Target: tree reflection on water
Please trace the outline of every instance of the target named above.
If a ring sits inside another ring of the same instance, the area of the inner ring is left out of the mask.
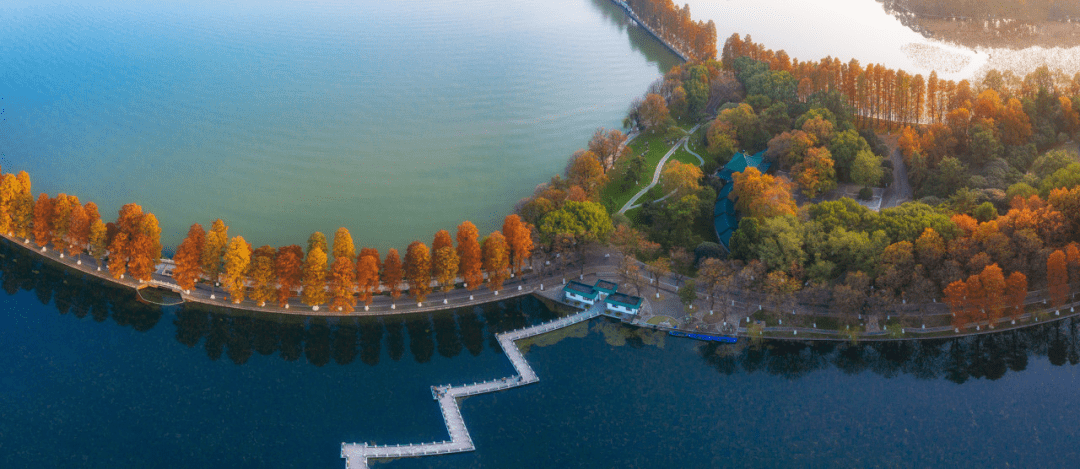
[[[451,359],[466,351],[476,357],[486,346],[501,351],[494,334],[554,319],[559,314],[532,297],[431,314],[419,313],[388,317],[307,318],[283,315],[257,314],[193,304],[166,308],[141,302],[131,290],[112,286],[4,243],[0,243],[0,287],[9,294],[30,290],[42,304],[51,305],[61,314],[103,322],[110,318],[116,325],[146,332],[159,324],[164,313],[174,313],[175,341],[193,349],[201,344],[211,361],[224,357],[241,366],[256,353],[267,358],[275,355],[287,361],[304,360],[318,367],[334,363],[345,366],[358,361],[368,366],[379,365],[384,344],[390,360],[401,360],[407,350],[418,363],[427,363],[437,355]],[[722,374],[763,372],[794,379],[831,366],[851,375],[868,371],[888,378],[904,374],[923,379],[943,378],[960,384],[972,379],[999,379],[1009,371],[1024,371],[1031,356],[1044,356],[1055,366],[1080,363],[1080,339],[1075,318],[1033,327],[955,339],[858,343],[832,342],[767,341],[758,346],[703,343],[698,350],[704,360]],[[626,343],[637,348],[645,345],[631,337]]]

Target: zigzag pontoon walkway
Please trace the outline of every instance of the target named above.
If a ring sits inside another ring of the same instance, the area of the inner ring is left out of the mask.
[[[426,456],[473,451],[475,447],[463,420],[457,399],[475,395],[508,389],[537,382],[538,378],[514,341],[542,334],[583,322],[599,316],[604,307],[599,303],[586,311],[545,323],[496,335],[497,340],[510,360],[517,374],[513,376],[465,385],[454,386],[448,385],[432,386],[432,396],[439,403],[450,439],[446,441],[403,445],[371,445],[364,443],[343,443],[341,453],[346,462],[347,469],[369,469],[368,460],[372,458],[393,458]]]

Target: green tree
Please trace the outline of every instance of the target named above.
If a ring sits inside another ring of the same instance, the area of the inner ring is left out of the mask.
[[[882,165],[880,157],[867,150],[859,152],[851,166],[850,173],[852,182],[867,187],[877,186],[884,175],[884,169]]]

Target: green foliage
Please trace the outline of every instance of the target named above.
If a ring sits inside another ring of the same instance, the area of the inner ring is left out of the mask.
[[[827,201],[816,204],[809,205],[808,210],[811,220],[815,221],[824,231],[828,232],[840,227],[862,231],[877,226],[878,214],[870,210],[849,198],[842,198],[835,201]]]
[[[1039,191],[1027,183],[1020,182],[1009,186],[1006,192],[1006,201],[1011,201],[1016,197],[1021,197],[1025,199],[1029,198],[1030,196],[1038,194]]]
[[[1031,167],[1037,156],[1037,148],[1033,143],[1021,146],[1005,146],[1004,159],[1015,169],[1022,172],[1026,171]]]
[[[857,196],[860,200],[871,200],[873,197],[873,189],[869,187],[864,187],[859,190]]]
[[[901,241],[914,242],[923,231],[928,227],[932,228],[946,240],[951,240],[959,234],[959,230],[951,220],[947,212],[922,203],[914,202],[909,202],[896,207],[881,210],[877,219],[877,227],[885,232],[888,237],[889,244]]]
[[[731,258],[747,261],[754,258],[754,250],[761,237],[760,230],[760,222],[756,219],[752,217],[745,217],[740,220],[738,229],[733,234],[729,242],[730,254]]]
[[[565,203],[561,209],[548,213],[542,220],[538,230],[543,242],[550,243],[560,236],[569,236],[581,242],[604,241],[614,230],[613,222],[607,211],[599,204],[592,202],[579,202],[571,201]]]
[[[851,181],[850,170],[858,154],[863,151],[871,151],[868,143],[854,129],[850,129],[835,134],[833,138],[828,144],[828,148],[834,160],[838,178],[843,181]]]
[[[797,83],[794,77],[788,71],[769,71],[756,74],[748,78],[744,84],[748,95],[762,95],[769,98],[773,102],[781,101],[790,103],[796,101],[796,95]]]
[[[876,186],[880,184],[884,171],[880,157],[867,150],[859,151],[850,167],[850,177],[852,182],[867,187]]]
[[[685,284],[679,289],[678,294],[681,302],[687,307],[691,306],[696,299],[697,295],[696,284],[694,280],[687,280]]]
[[[765,219],[761,227],[759,240],[754,249],[755,258],[759,259],[771,270],[777,270],[789,272],[796,268],[800,268],[807,260],[807,254],[803,248],[804,232],[802,225],[795,216],[785,215],[787,216],[774,217]]]
[[[960,160],[954,157],[944,157],[938,165],[937,169],[929,172],[920,192],[924,195],[931,195],[943,198],[949,197],[966,183],[966,174],[967,168]]]
[[[998,214],[997,210],[991,202],[982,202],[974,211],[973,216],[980,222],[986,222],[997,218]]]
[[[1040,183],[1040,195],[1045,199],[1053,189],[1060,188],[1071,188],[1080,185],[1080,163],[1072,163],[1067,166],[1056,171]]]
[[[1078,156],[1074,153],[1069,152],[1061,149],[1052,150],[1038,157],[1032,164],[1031,170],[1038,178],[1045,178],[1066,167],[1069,165],[1078,161]]]
[[[1001,158],[1004,154],[1004,147],[995,135],[993,130],[979,125],[972,132],[970,146],[970,160],[973,165],[982,165],[996,158]]]

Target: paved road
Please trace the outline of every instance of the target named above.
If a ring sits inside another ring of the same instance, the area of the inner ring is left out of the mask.
[[[881,208],[883,209],[897,206],[905,202],[913,200],[913,192],[908,175],[906,165],[903,160],[901,152],[898,145],[889,144],[891,151],[889,156],[894,168],[894,178],[893,183],[886,188],[883,194]]]

